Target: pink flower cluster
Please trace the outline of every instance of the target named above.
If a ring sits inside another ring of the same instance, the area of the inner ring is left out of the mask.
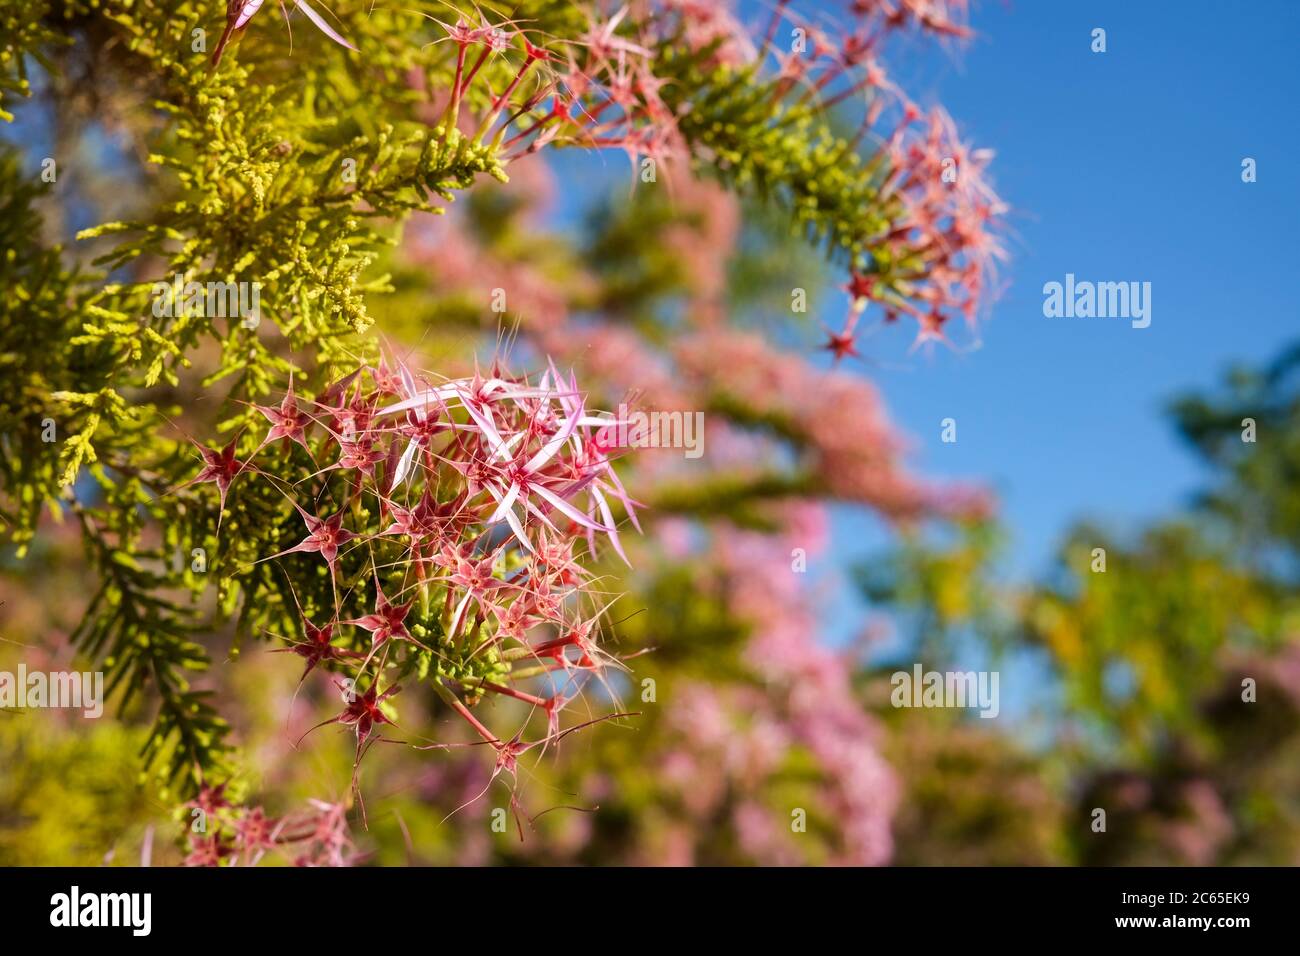
[[[576,546],[584,539],[591,554],[602,540],[624,556],[618,523],[637,522],[636,507],[613,468],[610,436],[618,422],[590,412],[575,380],[550,366],[532,383],[495,364],[489,373],[454,380],[431,380],[398,363],[363,367],[306,401],[289,389],[279,406],[255,406],[270,426],[256,451],[275,443],[300,449],[301,467],[273,470],[235,457],[237,439],[220,452],[202,448],[204,464],[195,481],[217,483],[224,506],[233,483],[255,477],[273,485],[290,503],[300,522],[299,540],[261,561],[311,554],[326,566],[325,586],[297,607],[303,636],[288,647],[306,661],[305,677],[319,665],[344,674],[345,709],[329,720],[355,730],[357,764],[383,725],[396,725],[390,702],[401,686],[384,676],[390,668],[401,677],[421,660],[434,690],[497,753],[496,771],[514,774],[520,754],[577,730],[561,728],[560,715],[590,677],[599,677],[614,660],[597,646],[601,615]],[[494,733],[473,712],[472,705],[489,693],[522,701],[547,718],[548,733],[535,741]],[[321,578],[290,574],[293,596]],[[550,692],[533,694],[518,682],[541,676]],[[281,529],[291,535],[292,512]]]
[[[675,13],[675,26],[696,50],[714,49],[719,62],[775,61],[778,94],[795,104],[828,111],[843,103],[861,102],[862,117],[854,145],[868,135],[887,114],[899,114],[891,133],[878,137],[888,173],[879,201],[897,204],[887,233],[865,237],[869,252],[846,286],[852,305],[841,331],[829,331],[824,348],[838,359],[856,356],[861,315],[871,301],[879,304],[884,322],[891,323],[906,313],[918,321],[917,343],[945,339],[944,323],[959,313],[973,326],[978,310],[987,297],[995,261],[1006,254],[996,235],[1006,207],[989,186],[986,171],[992,152],[970,149],[959,138],[951,118],[939,106],[925,114],[889,77],[884,61],[892,34],[911,27],[944,38],[967,38],[965,0],[855,0],[848,5],[849,24],[830,22],[825,10],[810,18],[802,16],[785,0],[776,3],[760,48],[744,43],[747,34],[723,5],[676,0],[664,6]],[[906,264],[903,275],[882,275],[877,267],[881,262]],[[800,42],[785,50],[783,20]]]
[[[791,830],[792,812],[803,810],[809,826],[834,835],[826,841],[828,855],[821,863],[876,866],[887,861],[892,851],[891,822],[899,791],[897,779],[876,748],[877,727],[853,693],[851,660],[820,645],[812,636],[818,629],[816,606],[790,569],[791,546],[809,546],[825,517],[819,507],[802,504],[787,509],[787,533],[775,536],[736,531],[716,536],[709,563],[727,586],[722,590],[733,614],[752,629],[743,656],[759,680],[752,684],[711,685],[695,681],[677,692],[685,699],[671,714],[678,741],[661,756],[661,771],[678,795],[695,833],[726,815],[742,851],[757,863],[791,866],[811,859],[798,830]],[[818,766],[815,791],[805,806],[773,805],[770,795],[783,792],[778,777],[797,751]],[[676,855],[657,861],[684,864],[694,862],[690,841],[676,841]]]
[[[281,854],[297,866],[348,866],[353,861],[346,809],[342,804],[310,800],[311,809],[277,819],[267,815],[262,807],[233,806],[225,797],[226,784],[204,785],[194,800],[185,805],[188,846],[184,864],[193,867],[209,867],[229,864],[256,866],[270,851]]]
[[[462,108],[474,83],[492,57],[514,51],[517,42],[523,46],[523,59],[506,85],[499,93],[487,88],[488,109],[474,120],[474,140],[479,143],[494,128],[491,144],[501,150],[505,163],[535,152],[556,141],[591,147],[624,149],[635,162],[639,154],[663,158],[686,153],[670,112],[658,95],[660,83],[648,68],[652,51],[620,35],[619,26],[629,11],[625,6],[606,21],[593,14],[590,27],[565,56],[536,45],[512,21],[444,24],[445,40],[457,48],[453,78],[441,125],[450,130],[463,122]]]
[[[898,466],[904,445],[889,421],[876,388],[860,377],[815,369],[796,355],[777,350],[755,334],[720,328],[686,337],[673,348],[679,371],[698,396],[722,396],[744,406],[761,419],[780,422],[807,457],[806,469],[816,480],[816,490],[838,499],[865,504],[900,520],[939,514],[967,515],[987,513],[991,503],[981,491],[957,486],[931,486],[906,473]]]
[[[892,171],[882,190],[882,199],[899,198],[905,210],[884,241],[913,269],[915,278],[905,280],[900,297],[882,297],[888,322],[900,311],[913,315],[920,325],[919,341],[941,338],[944,321],[957,312],[973,327],[996,263],[1007,255],[993,226],[1007,210],[984,176],[992,151],[970,149],[959,140],[953,121],[941,107],[934,108],[919,130],[913,125],[915,113],[909,111],[886,145]],[[855,275],[849,289],[859,307],[875,290],[867,277]]]

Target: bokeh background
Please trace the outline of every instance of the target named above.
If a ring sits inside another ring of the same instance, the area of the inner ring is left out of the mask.
[[[833,364],[817,346],[845,309],[839,274],[786,234],[779,217],[679,173],[661,190],[630,189],[624,157],[568,151],[515,164],[510,185],[478,189],[448,216],[417,218],[389,259],[397,291],[373,307],[392,346],[450,374],[518,332],[523,363],[544,353],[573,368],[605,408],[634,390],[660,406],[705,410],[707,454],[695,462],[672,450],[639,453],[625,477],[649,510],[629,570],[611,561],[599,568],[623,591],[605,639],[632,661],[610,690],[644,712],[637,720],[569,738],[522,774],[526,832],[492,827],[509,796],[482,751],[377,748],[363,770],[369,827],[351,816],[348,859],[359,863],[821,864],[1292,864],[1300,862],[1300,419],[1293,283],[1300,187],[1290,170],[1300,135],[1288,118],[1300,84],[1289,45],[1300,11],[1284,1],[1228,12],[1215,3],[984,3],[974,7],[970,43],[903,46],[889,64],[919,103],[944,102],[967,137],[998,151],[992,174],[1013,211],[999,298],[974,332],[919,350],[904,331],[882,324],[859,344],[865,358]],[[85,721],[55,712],[0,713],[0,864],[179,862],[183,807],[137,765],[150,711],[141,703],[122,720]],[[330,709],[328,688],[310,684],[290,703],[300,668],[262,643],[232,654],[227,633],[204,636],[216,664],[202,679],[233,726],[244,763],[233,789],[277,818],[319,799],[350,807],[351,740],[330,730],[291,744]],[[26,557],[0,556],[0,669],[68,667],[87,572],[75,532],[50,522]],[[31,167],[52,148],[77,150],[69,199],[45,205],[46,228],[57,237],[130,208],[129,168],[110,129],[79,129],[75,143],[38,95],[1,134]],[[1001,713],[893,708],[888,676],[913,667],[1000,672]],[[1125,320],[1044,318],[1041,286],[1069,274],[1096,281],[1151,282],[1152,326],[1133,330]],[[456,739],[445,714],[412,710],[402,724],[429,739]],[[510,317],[484,316],[483,301],[499,286],[511,290]],[[790,314],[793,287],[810,290],[810,312]],[[1106,29],[1106,53],[1089,49],[1096,27]],[[1242,182],[1244,158],[1257,161],[1258,181]],[[941,440],[945,418],[956,420],[957,441]]]

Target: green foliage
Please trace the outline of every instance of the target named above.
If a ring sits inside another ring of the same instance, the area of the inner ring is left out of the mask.
[[[84,383],[103,375],[109,360],[100,350],[59,347],[71,340],[78,328],[76,276],[62,265],[60,248],[46,249],[32,239],[41,232],[41,222],[32,205],[43,189],[20,174],[20,158],[13,150],[0,148],[0,283],[7,292],[0,300],[0,371],[6,386],[0,393],[0,490],[9,494],[0,498],[0,516],[8,536],[22,549],[31,538],[43,507],[58,508],[60,479],[57,439],[61,438],[58,393],[80,390]]]
[[[139,833],[145,823],[163,816],[151,795],[123,785],[124,772],[129,782],[142,736],[137,729],[108,721],[93,722],[85,732],[71,733],[46,714],[25,714],[21,720],[8,713],[0,717],[0,763],[5,767],[0,786],[0,866],[102,866],[105,862],[105,848],[115,848],[118,862],[134,865],[138,860]]]
[[[1271,547],[1294,552],[1300,545],[1300,496],[1294,493],[1300,477],[1300,347],[1290,347],[1264,369],[1234,368],[1217,394],[1188,395],[1175,403],[1172,410],[1179,430],[1211,465],[1231,477],[1231,483],[1204,496],[1205,507],[1224,518],[1228,526],[1236,530],[1236,544],[1265,559]]]
[[[51,4],[50,0],[0,0],[0,38],[4,39],[0,51],[0,120],[11,123],[14,114],[5,108],[6,98],[31,96],[29,56],[43,67],[50,68],[50,62],[45,51],[48,47],[68,42],[48,21]]]
[[[1106,739],[1129,754],[1148,755],[1165,745],[1171,734],[1209,733],[1200,705],[1207,688],[1213,686],[1227,653],[1272,648],[1280,641],[1291,598],[1200,539],[1193,527],[1175,523],[1150,529],[1137,541],[1129,544],[1087,527],[1076,530],[1062,550],[1062,582],[1029,595],[1022,609],[1026,640],[1045,646],[1059,669],[1070,707],[1106,732]],[[1105,572],[1092,571],[1094,548],[1106,549]]]
[[[942,711],[892,710],[884,715],[889,724],[888,758],[904,783],[905,793],[895,819],[895,865],[996,866],[1048,866],[1068,862],[1069,847],[1063,833],[1070,808],[1055,773],[1030,749],[1007,736],[968,722],[945,719]]]
[[[889,169],[884,152],[877,152],[864,161],[853,140],[837,133],[823,107],[790,80],[765,76],[759,63],[740,66],[710,63],[713,47],[693,51],[672,43],[665,48],[657,72],[674,80],[664,87],[665,102],[682,113],[679,128],[692,147],[708,160],[700,162],[740,193],[774,205],[788,215],[793,230],[824,249],[828,255],[880,276],[883,286],[891,287],[917,263],[890,260],[887,248],[875,242],[901,214],[897,198],[882,198],[881,189]]]

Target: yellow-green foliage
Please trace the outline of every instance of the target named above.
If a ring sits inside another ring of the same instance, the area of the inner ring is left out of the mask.
[[[145,732],[108,719],[67,724],[48,712],[0,713],[0,767],[0,866],[100,866],[111,853],[114,863],[137,865],[145,826],[151,822],[165,827],[169,814],[147,791],[136,788],[139,771],[138,753]]]

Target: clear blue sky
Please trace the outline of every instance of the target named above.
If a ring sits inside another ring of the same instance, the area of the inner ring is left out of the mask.
[[[1300,4],[1292,0],[1239,4],[1192,0],[1040,0],[1009,3],[981,0],[971,16],[979,37],[957,52],[932,51],[919,43],[893,73],[920,104],[945,103],[965,136],[998,151],[992,172],[1000,193],[1013,205],[1013,259],[1003,273],[1009,285],[982,331],[983,348],[960,356],[943,350],[915,358],[906,369],[870,368],[896,421],[916,441],[915,467],[925,475],[978,478],[997,490],[1014,543],[1008,570],[1025,575],[1044,569],[1061,530],[1085,514],[1123,527],[1182,505],[1203,476],[1162,415],[1171,395],[1214,383],[1228,362],[1266,360],[1300,331],[1294,283],[1300,247],[1300,127],[1297,123],[1300,73],[1294,45],[1300,32]],[[1152,282],[1152,325],[1139,331],[1122,319],[1044,318],[1042,287],[1069,272],[1080,279]],[[866,522],[845,517],[837,553],[859,552]],[[940,421],[949,415],[958,421],[958,443],[940,442]],[[1241,182],[1242,158],[1256,158],[1258,182]],[[1091,53],[1091,30],[1106,29],[1107,53]]]

